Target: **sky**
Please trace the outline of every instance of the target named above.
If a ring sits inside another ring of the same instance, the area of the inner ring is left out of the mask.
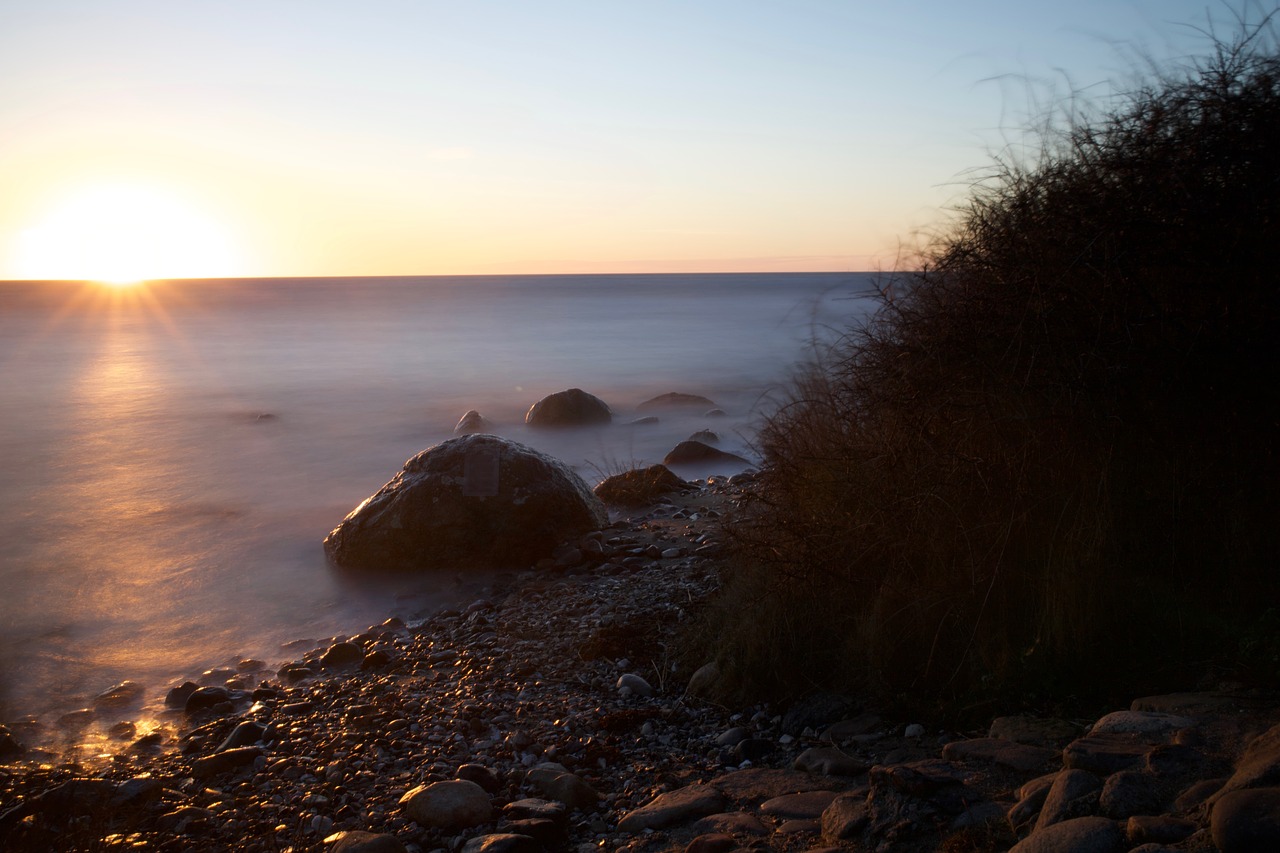
[[[964,195],[967,178],[1021,136],[1030,121],[1074,91],[1098,100],[1125,88],[1145,61],[1174,62],[1205,53],[1208,24],[1232,32],[1232,6],[1191,0],[636,0],[0,0],[0,279],[737,271],[894,269]]]

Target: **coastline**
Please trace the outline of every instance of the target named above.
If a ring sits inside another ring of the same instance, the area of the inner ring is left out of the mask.
[[[717,586],[718,518],[740,502],[750,478],[709,478],[697,490],[620,517],[598,536],[603,559],[520,573],[470,604],[410,627],[395,619],[305,653],[273,672],[231,674],[242,692],[170,712],[156,731],[118,739],[99,755],[30,752],[0,766],[0,839],[8,849],[98,849],[116,844],[143,849],[278,850],[359,849],[358,842],[411,851],[656,850],[758,848],[787,851],[817,848],[932,850],[959,832],[986,839],[985,849],[1007,849],[1022,836],[1081,821],[1119,838],[1159,829],[1134,818],[1160,817],[1164,832],[1184,832],[1177,849],[1213,850],[1207,792],[1194,804],[1183,794],[1210,778],[1225,786],[1247,742],[1280,720],[1270,697],[1215,693],[1149,699],[1100,733],[1086,722],[1003,718],[990,732],[931,732],[910,721],[890,721],[835,697],[814,697],[788,708],[723,708],[692,695],[693,665],[675,665],[671,642],[686,618]],[[461,780],[482,793],[484,810],[472,820],[437,819],[420,803],[428,787]],[[1116,777],[1175,791],[1182,808],[1157,815],[1117,815],[1128,807],[1106,792]],[[1056,821],[1043,821],[1054,785],[1083,773],[1098,783]],[[1087,746],[1089,768],[1071,757]],[[110,712],[127,721],[128,706]]]

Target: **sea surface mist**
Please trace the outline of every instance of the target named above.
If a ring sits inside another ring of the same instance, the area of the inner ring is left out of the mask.
[[[0,722],[23,713],[47,714],[88,704],[96,693],[125,678],[141,681],[155,697],[173,681],[246,655],[274,664],[289,658],[280,643],[356,632],[395,613],[409,620],[467,598],[484,578],[443,576],[352,584],[331,573],[319,544],[328,531],[418,451],[448,438],[459,416],[473,407],[497,424],[495,432],[544,450],[573,466],[590,484],[621,468],[657,462],[678,442],[703,427],[721,434],[723,448],[753,459],[753,425],[774,406],[777,388],[815,343],[875,308],[873,275],[812,273],[177,281],[120,289],[85,283],[0,283]],[[561,432],[530,432],[521,422],[528,407],[546,394],[572,387],[585,389],[608,402],[616,415],[609,427]],[[628,426],[640,401],[671,390],[710,397],[728,416],[662,413],[656,426]]]

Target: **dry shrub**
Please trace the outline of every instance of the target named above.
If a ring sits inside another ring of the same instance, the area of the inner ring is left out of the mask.
[[[899,275],[892,288],[903,293],[794,377],[788,402],[764,425],[759,442],[766,461],[755,506],[734,525],[735,559],[707,633],[737,694],[788,696],[816,687],[863,690],[953,711],[1015,696],[1022,702],[1180,686],[1227,661],[1231,631],[1276,598],[1280,396],[1280,62],[1269,18],[1184,71],[1139,87],[1120,106],[1050,137],[1034,162],[998,160],[990,176],[975,185],[958,221],[928,252],[920,272]]]

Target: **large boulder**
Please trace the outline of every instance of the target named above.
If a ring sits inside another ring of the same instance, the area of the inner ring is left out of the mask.
[[[752,465],[747,459],[711,446],[700,441],[687,440],[679,443],[664,457],[663,464],[670,466],[699,466],[726,469],[745,467]]]
[[[527,425],[535,427],[566,427],[610,423],[612,418],[611,410],[603,401],[591,394],[576,388],[572,388],[565,391],[555,393],[541,399],[530,408],[526,414],[525,421]]]
[[[525,567],[548,555],[564,541],[603,527],[608,521],[607,510],[582,479],[564,463],[521,444],[491,435],[460,436],[425,450],[406,462],[402,471],[349,514],[324,540],[325,552],[337,566],[355,569],[433,569]]]

